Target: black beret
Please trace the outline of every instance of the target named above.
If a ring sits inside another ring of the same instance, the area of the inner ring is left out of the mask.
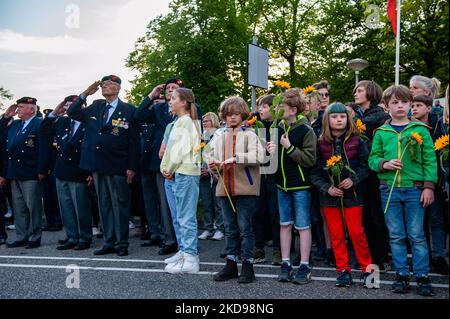
[[[45,109],[42,111],[47,117],[48,115],[49,114],[54,110],[50,109]]]
[[[169,80],[165,83],[165,87],[169,86],[168,85],[173,83],[176,84],[181,87],[183,86],[183,81],[179,79],[174,78]]]
[[[36,105],[37,101],[37,99],[29,97],[22,97],[21,99],[17,100],[16,104],[29,104]]]
[[[104,76],[101,81],[101,82],[110,81],[117,83],[120,85],[121,84],[121,80],[118,76],[112,75],[108,75],[110,76]]]

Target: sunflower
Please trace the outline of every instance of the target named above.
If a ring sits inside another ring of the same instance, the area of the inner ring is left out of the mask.
[[[205,143],[201,143],[199,146],[195,147],[193,151],[194,151],[194,154],[198,154],[196,153],[200,152],[200,150],[204,148],[206,145]]]
[[[307,94],[311,93],[315,91],[315,88],[314,87],[310,85],[310,86],[307,87],[302,90],[305,95],[309,95]]]
[[[364,134],[366,132],[366,128],[367,129],[365,124],[359,119],[356,120],[356,125],[360,133],[360,134]]]
[[[247,125],[251,126],[252,125],[255,123],[256,123],[257,119],[257,118],[258,117],[254,116],[249,120],[247,121]]]
[[[422,136],[418,133],[414,132],[411,133],[411,138],[416,141],[418,145],[422,145],[423,144],[423,140]]]
[[[274,84],[275,86],[280,88],[283,89],[287,89],[291,88],[290,84],[288,82],[280,80],[278,80],[274,82]]]
[[[434,145],[436,151],[440,151],[445,148],[449,146],[449,135],[447,134],[448,135],[444,135],[437,139]]]
[[[328,159],[326,164],[328,169],[329,168],[330,168],[334,166],[341,161],[342,161],[342,157],[340,156],[333,155],[330,159]]]

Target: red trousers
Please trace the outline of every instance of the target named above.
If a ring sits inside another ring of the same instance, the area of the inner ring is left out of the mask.
[[[336,262],[336,267],[338,272],[345,270],[351,271],[345,237],[343,219],[341,209],[336,207],[322,207],[323,211],[329,230]],[[344,208],[345,226],[346,227],[353,244],[357,259],[362,271],[366,273],[366,267],[372,264],[372,260],[369,249],[368,244],[362,223],[362,207],[358,206],[356,207]]]

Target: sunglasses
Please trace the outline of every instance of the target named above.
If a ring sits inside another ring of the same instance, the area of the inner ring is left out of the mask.
[[[322,97],[329,97],[329,93],[317,93]]]

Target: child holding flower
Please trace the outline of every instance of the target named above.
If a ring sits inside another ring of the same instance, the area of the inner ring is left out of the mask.
[[[406,239],[408,235],[412,247],[413,271],[417,281],[419,294],[425,296],[433,296],[433,290],[428,276],[429,270],[429,254],[424,232],[424,222],[425,208],[434,201],[433,187],[437,181],[437,166],[433,142],[425,124],[408,118],[413,98],[408,88],[402,85],[389,87],[383,94],[383,99],[389,110],[392,119],[376,130],[369,159],[369,167],[378,173],[382,203],[385,213],[385,219],[389,233],[392,256],[397,274],[392,289],[394,293],[406,293],[409,288],[409,269],[407,261],[407,252]]]
[[[230,97],[221,104],[221,118],[226,120],[226,130],[219,135],[215,135],[205,149],[205,154],[212,172],[219,176],[216,192],[217,199],[222,210],[225,228],[226,256],[226,266],[218,273],[214,275],[214,281],[225,281],[239,277],[238,283],[251,283],[255,278],[253,267],[254,255],[254,235],[252,227],[252,220],[256,203],[256,198],[260,193],[261,176],[259,167],[265,159],[265,150],[253,128],[242,125],[244,120],[248,119],[250,113],[249,108],[245,101],[239,97]],[[240,276],[238,275],[237,260],[239,254],[242,258],[242,270]]]
[[[339,275],[336,281],[336,287],[349,287],[352,283],[351,271],[345,237],[345,229],[347,229],[353,244],[358,262],[363,273],[364,287],[375,287],[366,283],[369,273],[368,267],[372,262],[367,241],[362,224],[362,209],[363,195],[365,190],[364,182],[370,172],[367,163],[369,152],[366,142],[360,138],[358,128],[342,103],[332,103],[325,111],[323,121],[323,131],[318,141],[317,156],[316,164],[311,174],[311,181],[319,192],[320,205],[323,211],[329,230],[336,262],[336,267]],[[330,171],[336,172],[335,177]]]

